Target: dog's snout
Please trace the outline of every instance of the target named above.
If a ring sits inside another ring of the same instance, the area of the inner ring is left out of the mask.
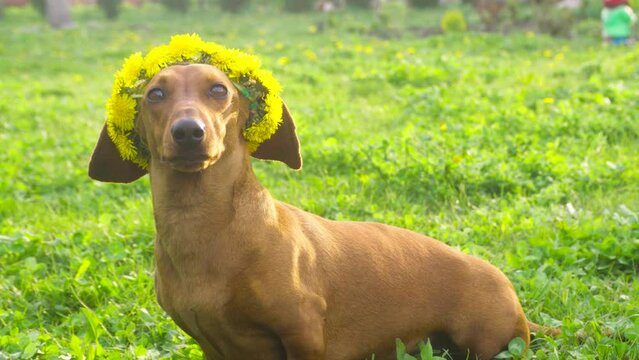
[[[174,141],[181,146],[194,146],[200,144],[204,138],[205,134],[205,125],[200,120],[189,118],[179,120],[172,125],[171,130],[171,134]]]

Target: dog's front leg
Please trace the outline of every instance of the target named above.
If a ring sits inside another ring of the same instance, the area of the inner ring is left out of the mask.
[[[279,329],[276,329],[286,353],[286,360],[320,360],[325,358],[325,339],[324,328],[326,303],[320,296],[314,296],[310,299],[303,300],[296,310],[290,311],[284,316],[289,321],[285,321]]]
[[[324,328],[321,322],[318,321],[313,323],[309,323],[304,326],[299,326],[296,328],[292,328],[285,334],[280,335],[286,354],[286,360],[319,360],[324,359],[325,348],[324,335]]]

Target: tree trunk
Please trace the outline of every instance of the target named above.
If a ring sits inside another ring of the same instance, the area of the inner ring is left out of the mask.
[[[50,25],[54,28],[59,29],[63,29],[70,28],[74,26],[70,16],[70,4],[69,0],[46,0],[46,8],[47,18]]]

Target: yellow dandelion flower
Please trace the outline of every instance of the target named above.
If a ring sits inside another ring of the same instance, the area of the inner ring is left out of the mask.
[[[112,96],[107,103],[107,117],[111,120],[111,124],[125,131],[132,130],[134,126],[136,102],[131,96],[125,94],[123,95],[115,94],[117,95]]]
[[[139,156],[137,156],[133,158],[130,160],[139,166],[143,169],[148,169],[148,160]]]
[[[122,86],[127,87],[132,87],[138,80],[143,63],[144,60],[140,52],[135,53],[125,60],[121,69],[115,76],[120,77]]]
[[[122,34],[124,39],[125,38],[128,41],[133,42],[137,42],[141,40],[142,39],[141,36],[136,33],[132,31],[127,30]]]
[[[260,68],[262,64],[260,59],[256,56],[250,55],[251,56],[247,56],[244,60],[245,66],[251,71],[246,71],[252,73],[254,69],[256,69]]]
[[[112,86],[112,96],[114,96],[120,93],[122,89],[123,83],[123,81],[117,72]]]
[[[128,160],[132,160],[137,158],[138,153],[133,141],[126,136],[119,135],[115,141],[117,141],[116,146],[121,154],[123,159]]]
[[[138,154],[137,150],[132,140],[129,138],[128,133],[123,132],[117,129],[111,124],[107,123],[107,131],[111,139],[118,150],[122,158],[126,160],[131,160],[136,158]]]
[[[258,143],[251,142],[247,140],[247,141],[246,145],[249,153],[251,153],[255,152],[258,148],[260,144]]]
[[[278,58],[277,63],[280,65],[287,65],[290,61],[291,60],[287,57],[285,56]]]
[[[165,67],[170,60],[171,59],[168,46],[164,45],[152,49],[149,53],[145,56],[143,64],[143,68],[149,78],[155,75],[164,67]]]
[[[203,52],[211,56],[213,56],[218,53],[222,52],[224,49],[224,47],[216,43],[213,43],[210,42],[203,44],[202,49]]]
[[[204,43],[197,34],[184,34],[172,36],[169,45],[169,55],[173,61],[190,60],[194,59],[199,55]]]
[[[305,50],[303,54],[307,60],[313,61],[317,60],[317,55],[312,50],[308,49],[309,50]]]
[[[234,64],[238,61],[237,59],[244,54],[240,51],[236,49],[224,49],[211,56],[213,59],[213,65],[215,65],[223,71],[228,71],[234,68]],[[238,74],[234,73],[228,74],[231,77],[237,77]]]
[[[265,108],[267,111],[267,117],[276,122],[281,121],[282,113],[282,101],[278,94],[271,92],[265,96],[264,103],[265,101]],[[273,125],[271,126],[276,128],[277,126]]]
[[[254,72],[254,74],[257,79],[263,86],[269,90],[269,94],[274,94],[276,95],[280,93],[282,88],[278,81],[274,78],[271,72],[263,69],[259,69]]]
[[[552,97],[546,97],[543,99],[543,103],[546,104],[553,104],[555,101],[556,100]]]
[[[282,50],[284,48],[284,44],[281,42],[277,42],[274,47],[277,50]]]
[[[251,75],[253,71],[261,66],[261,61],[257,57],[243,53],[239,53],[234,57],[234,61],[229,63],[229,70],[233,73],[234,77],[247,76]]]
[[[308,28],[308,32],[313,34],[317,33],[318,29],[316,25],[310,25]]]
[[[334,44],[337,49],[343,49],[344,47],[344,46],[343,42],[338,40]]]

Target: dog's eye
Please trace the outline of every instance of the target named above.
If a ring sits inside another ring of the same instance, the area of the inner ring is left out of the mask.
[[[224,85],[220,84],[216,84],[211,87],[209,91],[209,95],[213,98],[218,99],[224,98],[228,94],[228,90],[227,89]]]
[[[153,88],[155,89],[150,90],[147,95],[147,99],[151,102],[158,102],[162,101],[165,97],[165,93],[162,89],[158,88]]]

